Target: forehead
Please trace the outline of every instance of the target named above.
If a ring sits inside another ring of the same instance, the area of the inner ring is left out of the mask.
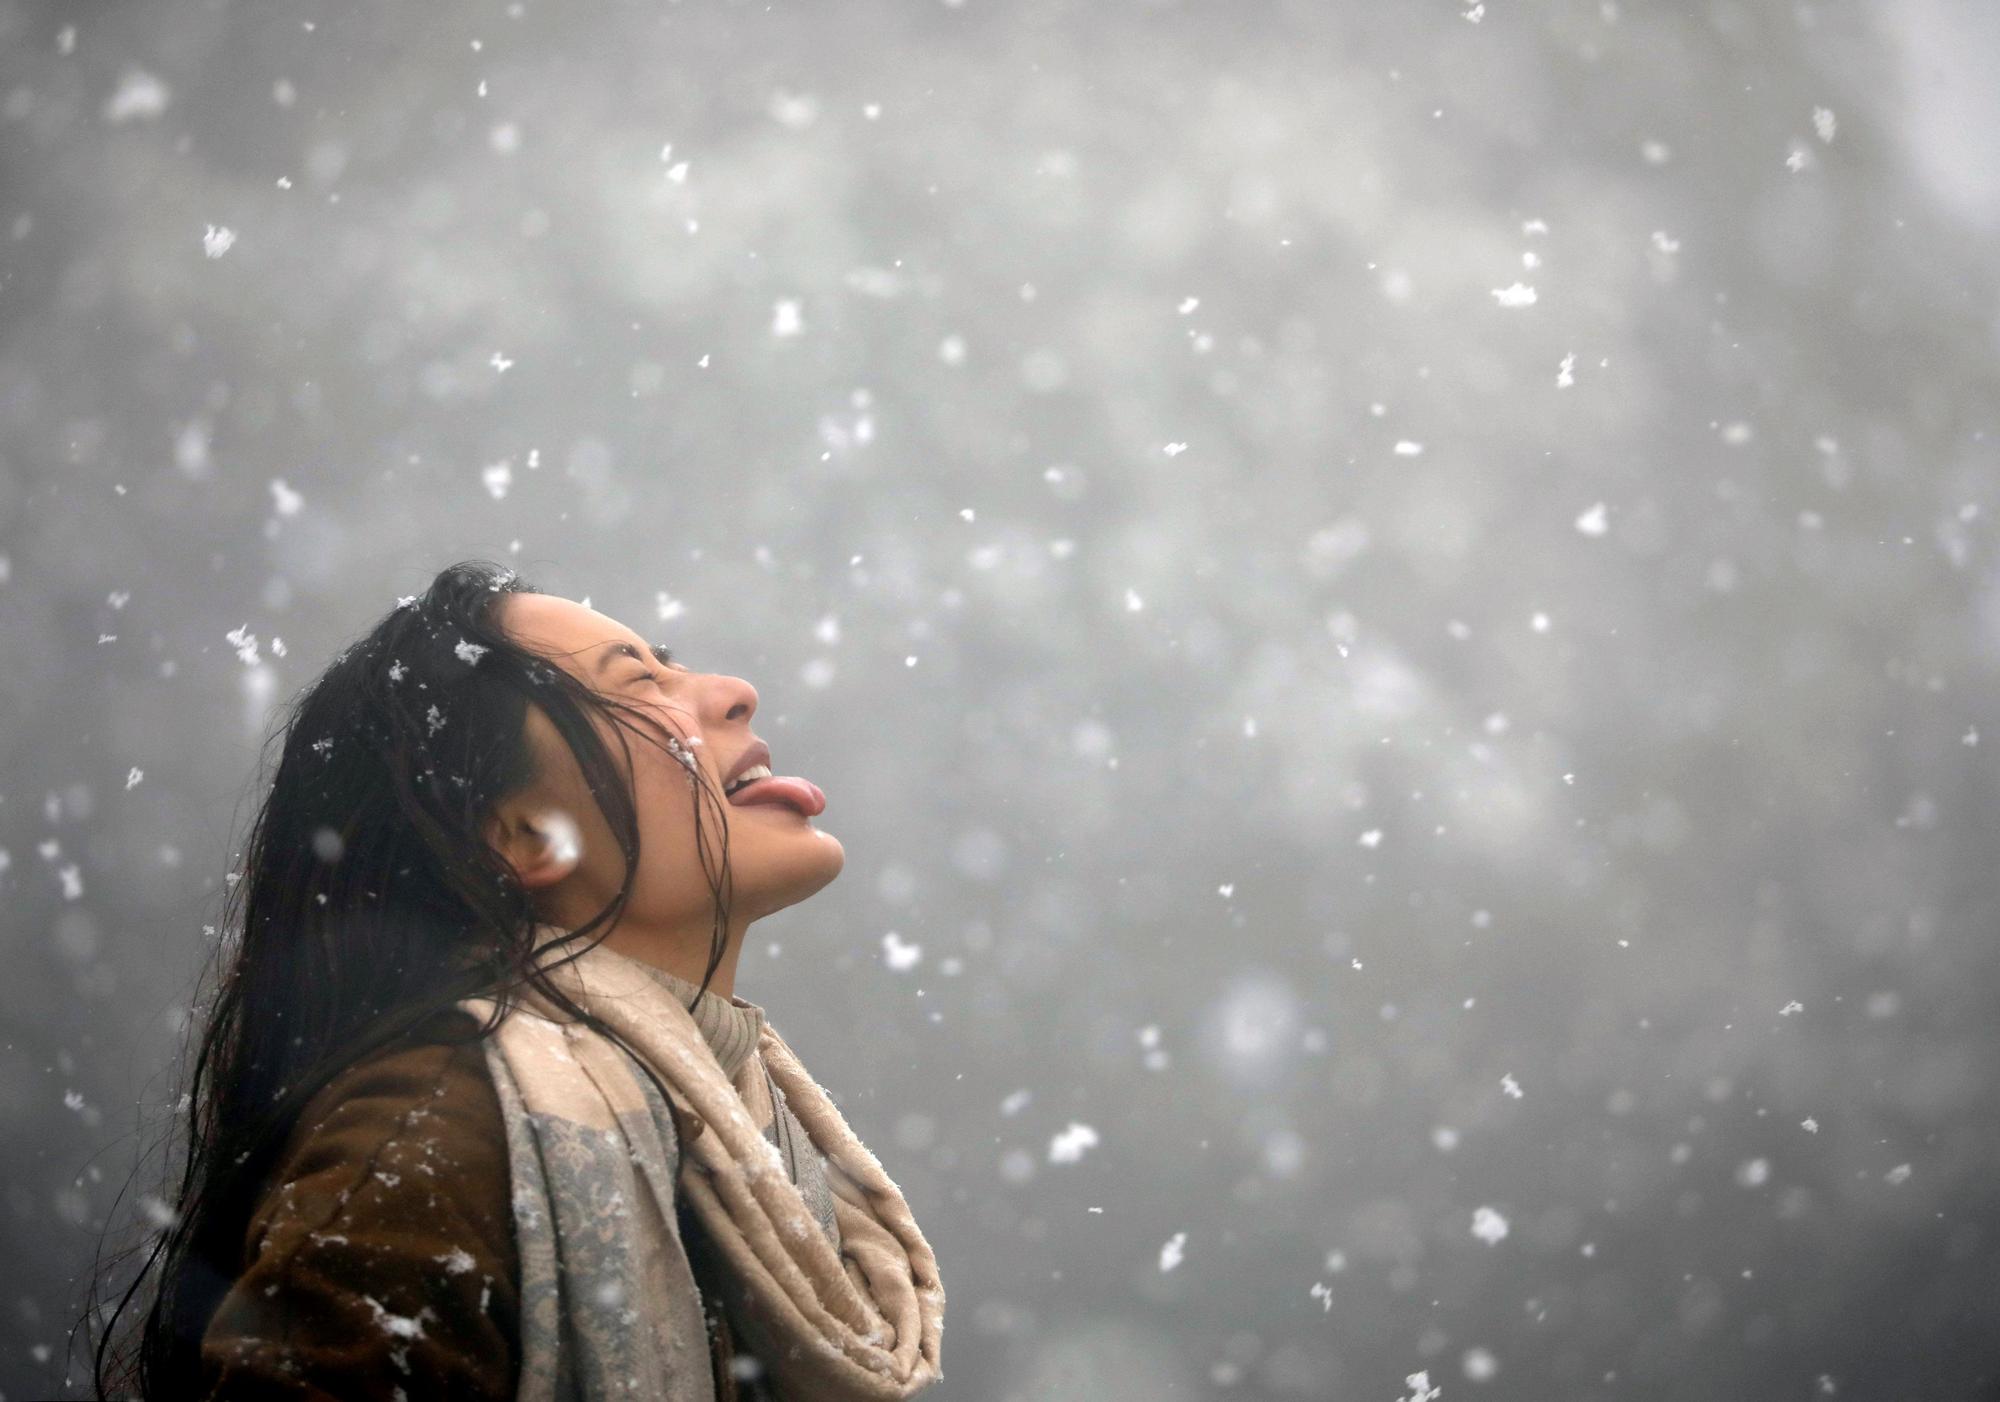
[[[521,593],[503,596],[499,619],[509,636],[530,649],[549,655],[576,653],[618,640],[636,643],[643,650],[651,646],[642,636],[620,622],[570,599],[548,594]],[[584,662],[589,659],[580,655],[575,661]]]

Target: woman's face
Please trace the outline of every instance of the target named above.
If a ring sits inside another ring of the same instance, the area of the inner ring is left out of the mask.
[[[719,869],[722,849],[714,803],[696,794],[684,763],[666,748],[666,735],[677,735],[716,793],[756,738],[751,729],[758,693],[743,679],[665,664],[638,633],[583,605],[551,594],[521,593],[501,596],[499,624],[516,641],[611,697],[652,712],[666,734],[652,736],[639,717],[624,717],[640,733],[628,735],[640,842],[639,860],[620,929],[682,935],[706,952],[714,924],[714,899],[697,845],[694,809],[699,801],[710,869]],[[500,804],[508,851],[544,918],[571,929],[594,917],[623,884],[624,858],[606,819],[590,795],[574,756],[540,707],[530,705],[525,723],[539,773],[534,785]],[[748,922],[804,899],[834,880],[845,860],[840,843],[791,803],[725,804],[719,816],[727,828],[731,878],[728,888],[731,944]],[[592,714],[615,765],[623,762],[612,721]],[[773,774],[796,773],[783,754],[772,754]]]

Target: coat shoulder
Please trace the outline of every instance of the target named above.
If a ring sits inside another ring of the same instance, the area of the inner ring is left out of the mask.
[[[202,1344],[205,1396],[295,1395],[302,1383],[337,1395],[508,1397],[518,1368],[518,1251],[514,1230],[505,1122],[472,1015],[449,1008],[402,1041],[345,1067],[307,1103],[247,1227],[242,1271],[212,1318]]]

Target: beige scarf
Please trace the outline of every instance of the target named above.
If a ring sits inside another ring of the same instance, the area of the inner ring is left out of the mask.
[[[627,1041],[668,1089],[671,1107],[613,1041],[573,1021],[530,986],[485,1046],[506,1119],[522,1271],[521,1402],[565,1402],[602,1397],[709,1398],[709,1358],[693,1274],[676,1225],[676,1188],[691,1206],[722,1271],[728,1315],[780,1397],[859,1402],[906,1398],[939,1379],[944,1293],[934,1256],[898,1187],[768,1021],[732,1082],[681,1001],[641,963],[599,944],[571,957],[586,940],[559,952],[549,980]],[[820,1228],[778,1152],[749,1114],[744,1091],[766,1069],[824,1162],[838,1229],[838,1249]],[[492,1013],[489,999],[466,999],[459,1005],[483,1020]],[[541,925],[537,946],[567,932]]]

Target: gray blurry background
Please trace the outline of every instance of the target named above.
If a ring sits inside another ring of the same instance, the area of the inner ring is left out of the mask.
[[[2000,18],[1966,3],[1035,3],[458,0],[356,5],[0,4],[0,892],[5,904],[0,1392],[51,1394],[105,1214],[165,1125],[186,1009],[245,823],[272,709],[451,559],[486,555],[759,688],[758,734],[825,789],[847,868],[819,897],[753,928],[739,975],[902,1184],[938,1253],[949,1295],[940,1399],[1361,1398],[1532,1398],[1976,1398],[2000,1389],[2000,1112],[1996,477]]]

